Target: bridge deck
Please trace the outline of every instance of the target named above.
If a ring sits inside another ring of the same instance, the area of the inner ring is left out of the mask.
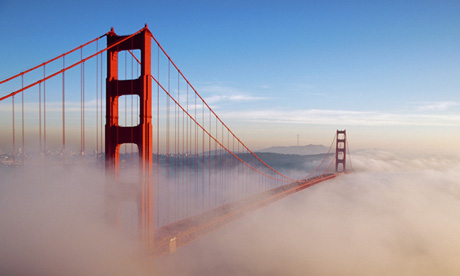
[[[327,174],[320,176],[307,179],[303,182],[294,182],[242,200],[231,203],[203,213],[199,215],[185,219],[158,229],[155,233],[155,246],[151,253],[158,255],[163,255],[175,251],[176,248],[183,246],[210,232],[243,216],[248,212],[272,203],[294,193],[322,182],[336,177],[336,174]]]

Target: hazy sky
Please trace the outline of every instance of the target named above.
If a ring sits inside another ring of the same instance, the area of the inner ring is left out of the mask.
[[[0,79],[4,79],[69,50],[109,31],[112,26],[118,34],[130,34],[147,25],[185,75],[235,133],[255,149],[275,145],[296,145],[298,133],[301,144],[318,143],[329,145],[336,129],[348,129],[350,148],[385,148],[416,152],[428,152],[457,153],[460,148],[460,104],[460,2],[455,1],[170,1],[71,1],[18,1],[0,0],[0,28],[2,32],[0,59]]]

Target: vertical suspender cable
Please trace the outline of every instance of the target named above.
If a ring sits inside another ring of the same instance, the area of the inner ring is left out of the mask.
[[[46,157],[47,146],[46,135],[46,79],[43,83],[43,124],[44,124],[43,128],[43,132],[44,136],[43,135],[44,141],[44,153]],[[45,79],[46,75],[46,71],[45,66],[47,65],[44,65],[43,68],[43,76]]]
[[[223,149],[224,148],[220,147],[220,172],[222,187],[222,191],[225,191],[225,187],[223,175],[223,169],[224,171],[223,162]],[[225,140],[224,135],[223,126],[221,126],[221,133],[222,141],[222,145],[224,145]],[[225,194],[222,192],[221,193],[222,197],[222,202],[226,199],[222,196]]]
[[[348,143],[348,139],[346,139],[347,146],[346,144],[346,146],[348,154],[350,167],[351,167],[351,171],[353,171],[353,167],[352,165],[351,158],[350,149]]]
[[[96,56],[96,118],[96,160],[97,160],[99,153],[99,56]],[[98,52],[98,41],[96,41],[96,52]],[[102,102],[102,97],[101,100]],[[102,149],[102,144],[101,147]]]
[[[103,145],[103,128],[104,130],[103,121],[103,66],[103,53],[101,53],[100,60],[100,100],[101,98],[100,105],[100,140],[101,156],[102,157],[102,154],[104,146]],[[101,157],[101,165],[103,164],[103,157],[102,159]]]
[[[178,129],[177,122],[177,106],[178,105],[174,104],[174,202],[173,200],[174,204],[173,203],[174,209],[174,218],[176,222],[178,213],[177,202],[177,196],[179,192],[178,190],[177,175],[178,175],[177,170],[178,153],[177,148],[177,139],[178,141],[177,132],[177,127]],[[170,93],[172,94],[171,90]]]
[[[160,101],[159,86],[157,83],[157,134],[157,141],[156,145],[157,149],[156,155],[157,153],[157,164],[156,169],[157,167],[156,174],[157,179],[156,192],[157,190],[156,195],[157,209],[156,207],[158,221],[160,222],[160,207],[161,205],[159,201],[160,199],[159,193],[160,191],[160,185],[159,181],[160,177],[159,173],[160,171],[160,152],[159,148],[160,142],[160,110],[159,112],[160,106]],[[157,79],[160,80],[160,71],[159,52],[159,48],[158,46],[157,59]]]
[[[181,176],[180,169],[180,124],[179,107],[178,109],[176,104],[175,107],[177,110],[176,114],[177,128],[177,137],[176,141],[177,145],[176,160],[176,168],[178,173],[176,177],[176,185],[178,186],[178,190],[176,193],[177,205],[180,205],[180,195],[181,191],[180,187],[180,174]],[[177,92],[178,101],[180,104],[180,88],[179,86],[180,76],[178,72],[178,80],[177,78],[178,83]],[[177,212],[179,217],[181,216],[181,212],[182,212],[181,208],[177,207],[178,211]]]
[[[208,186],[207,190],[208,190],[207,208],[211,208],[212,204],[211,206],[212,200],[213,186],[211,182],[211,170],[212,166],[211,159],[211,149],[212,151],[211,144],[211,138],[209,135],[208,140]],[[209,119],[209,133],[212,134],[212,126],[211,128],[212,122],[211,114],[210,112],[208,117]],[[203,107],[203,125],[205,124],[204,119],[204,104]]]
[[[14,94],[12,97],[12,131],[13,149],[13,165],[17,164],[16,163],[15,156],[15,109],[14,98]]]
[[[65,71],[63,70],[62,75],[62,148],[63,162],[65,165]],[[63,58],[63,68],[64,70],[65,68],[65,55]]]
[[[167,211],[166,209],[167,216],[167,220],[169,223],[170,214],[169,210],[170,200],[170,157],[169,149],[170,137],[170,98],[166,96],[166,150],[166,156],[167,176],[166,197],[167,201],[166,206],[167,204]],[[170,63],[168,60],[168,93],[170,90]]]
[[[205,167],[204,150],[204,131],[201,131],[201,148],[203,157],[202,158],[203,162],[202,167],[203,167],[201,177],[201,210],[204,211],[204,175],[205,175],[204,171]],[[202,123],[201,123],[204,127],[204,104],[202,106],[201,117]]]
[[[241,189],[240,180],[240,163],[242,162],[237,161],[237,190],[238,198],[242,197],[241,196],[241,191],[240,187]],[[243,157],[240,154],[240,144],[239,142],[237,143],[238,149],[238,155],[236,156],[240,156],[241,159]]]
[[[214,180],[213,180],[215,188],[216,193],[215,194],[214,200],[217,204],[217,200],[219,200],[219,196],[221,185],[218,185],[219,181],[218,182],[219,171],[218,173],[219,168],[217,163],[218,159],[217,160],[218,154],[218,150],[217,149],[218,145],[215,141],[214,144],[214,151],[213,155],[215,166]],[[216,120],[216,123],[215,128],[216,126],[215,137],[217,141],[218,139],[218,120]]]
[[[230,155],[226,153],[225,164],[226,164],[225,168],[226,172],[226,176],[225,177],[227,184],[227,190],[226,194],[227,194],[227,199],[229,199],[232,197],[228,197],[228,195],[230,192],[230,190],[232,183],[230,176],[228,172],[230,169],[230,173],[232,168],[231,168],[229,160],[230,156]],[[231,149],[230,148],[230,134],[227,130],[227,148]]]
[[[210,187],[209,189],[211,193],[210,195],[211,197],[210,201],[212,205],[212,209],[214,207],[215,199],[215,191],[216,193],[215,186],[216,188],[215,182],[215,178],[214,171],[215,167],[213,166],[215,161],[215,157],[213,153],[213,146],[214,140],[213,142],[209,136],[209,153],[210,159],[209,157],[210,163],[209,161],[210,179]],[[210,114],[209,119],[210,117],[210,123],[209,121],[210,127],[210,134],[212,135],[213,126],[212,122],[212,118]]]
[[[190,196],[190,183],[191,179],[190,172],[190,165],[189,163],[190,159],[189,136],[190,135],[189,130],[189,122],[190,122],[189,118],[187,118],[186,125],[186,163],[185,168],[186,166],[186,182],[185,180],[186,186],[186,216],[188,217],[190,214],[190,200],[189,202]],[[187,112],[189,112],[189,88],[188,84],[186,84],[186,88],[187,100],[186,104],[187,106]]]
[[[196,173],[195,174],[195,180],[194,184],[192,188],[194,194],[196,194],[196,186],[197,188],[199,182],[198,179],[198,166],[199,162],[198,158],[197,141],[197,126],[198,125],[194,124],[195,128],[193,129],[195,129],[193,135],[194,133],[193,143],[194,141],[194,166],[193,168]],[[197,117],[197,98],[195,93],[194,102],[194,113],[196,119]],[[204,162],[202,165],[203,169],[204,167]],[[204,181],[204,176],[203,179],[202,181]],[[201,209],[203,208],[201,205]]]
[[[42,150],[42,139],[41,118],[41,83],[39,83],[39,110],[38,108],[39,114],[38,118],[39,120],[39,153],[41,156]]]
[[[83,155],[84,155],[86,150],[85,135],[85,62],[83,62],[82,65],[82,146],[83,144],[82,151]]]
[[[21,92],[22,98],[22,160],[24,166],[25,160],[25,145],[24,128],[24,91]],[[24,87],[24,77],[22,74],[21,78],[22,86],[22,90]]]
[[[184,170],[187,170],[186,163],[187,153],[185,145],[185,138],[186,133],[185,120],[185,115],[182,111],[182,159],[182,182],[181,186],[183,191],[183,196],[182,200],[184,208],[184,214],[185,214],[187,209],[185,204],[186,202],[185,197],[186,199],[186,192],[185,185],[184,185],[187,180],[185,177],[186,177],[186,171]],[[187,106],[188,104],[188,98],[187,100]]]
[[[101,53],[100,58],[100,72],[99,76],[100,80],[99,79],[100,91],[100,108],[99,112],[100,112],[99,116],[100,124],[100,133],[99,137],[100,141],[100,146],[101,158],[102,156],[102,153],[104,149],[103,146],[103,128],[104,130],[103,121],[103,76],[102,78],[103,72],[103,53]],[[103,164],[103,159],[102,157],[101,159],[101,167]]]
[[[236,179],[235,174],[235,158],[230,157],[231,159],[231,165],[232,171],[230,180],[231,179],[232,179],[231,192],[232,198],[236,199],[235,195],[236,195],[235,191],[235,187],[237,184],[235,182]],[[235,153],[235,137],[233,137],[232,140],[232,152]]]
[[[81,143],[80,148],[81,146],[80,153],[82,157],[84,153],[83,152],[83,63],[81,63],[80,66],[80,84],[81,88],[80,99],[80,115],[81,119],[80,126],[80,141]],[[81,60],[83,59],[82,54],[82,47],[80,50]]]
[[[133,118],[134,114],[133,113],[134,108],[133,105],[133,93],[131,93],[131,121],[130,128],[131,126],[131,131],[130,136],[131,134],[131,139],[129,140],[133,141],[133,135],[134,137],[133,130],[134,132]],[[134,59],[132,55],[131,58],[131,80],[134,80],[133,69],[133,65],[134,65],[133,61]],[[131,152],[130,156],[131,161],[131,165],[133,165],[133,149],[134,143],[131,143]],[[131,91],[133,91],[133,81],[131,81]],[[131,40],[132,46],[131,44],[131,48],[133,48],[133,40]]]

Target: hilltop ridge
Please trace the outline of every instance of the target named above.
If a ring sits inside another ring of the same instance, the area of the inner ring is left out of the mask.
[[[300,146],[276,146],[260,150],[258,150],[255,152],[270,153],[286,154],[307,155],[311,155],[322,154],[327,153],[328,149],[326,146],[309,144],[310,145]]]

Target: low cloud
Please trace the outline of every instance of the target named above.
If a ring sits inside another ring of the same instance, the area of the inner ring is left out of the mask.
[[[253,101],[257,101],[266,99],[262,97],[257,97],[249,95],[238,89],[233,87],[217,84],[210,84],[199,87],[198,92],[205,94],[209,94],[213,95],[208,97],[205,96],[205,99],[208,104],[213,104],[225,102],[234,102]]]
[[[255,212],[181,249],[174,254],[157,260],[157,265],[160,275],[444,275],[457,275],[460,270],[458,259],[460,252],[460,239],[458,235],[460,228],[460,187],[458,183],[460,176],[460,163],[458,158],[443,158],[431,156],[421,158],[407,157],[380,150],[358,152],[353,157],[355,172],[312,187]]]
[[[458,103],[451,101],[442,101],[438,102],[428,102],[418,103],[417,110],[422,111],[445,111],[453,107],[458,106]]]
[[[145,267],[141,264],[143,253],[137,242],[122,235],[104,224],[104,175],[93,167],[81,164],[76,164],[65,168],[61,165],[52,165],[52,160],[47,160],[48,166],[38,165],[28,165],[14,169],[0,167],[2,178],[0,189],[0,275],[145,275]]]
[[[235,102],[250,101],[254,101],[264,99],[259,97],[254,97],[246,95],[238,94],[234,94],[236,95],[218,95],[207,97],[205,99],[208,104],[214,104],[224,102]]]
[[[80,164],[71,167],[30,165],[15,171],[2,169],[2,181],[0,192],[0,271],[2,275],[214,275],[456,275],[460,270],[458,259],[460,253],[459,222],[460,210],[460,162],[458,156],[450,157],[429,156],[419,157],[406,156],[383,150],[365,150],[352,153],[351,162],[354,172],[317,185],[258,210],[180,249],[176,253],[155,259],[146,259],[136,243],[104,225],[104,176],[96,169]],[[149,272],[146,265],[154,265],[155,273]]]

